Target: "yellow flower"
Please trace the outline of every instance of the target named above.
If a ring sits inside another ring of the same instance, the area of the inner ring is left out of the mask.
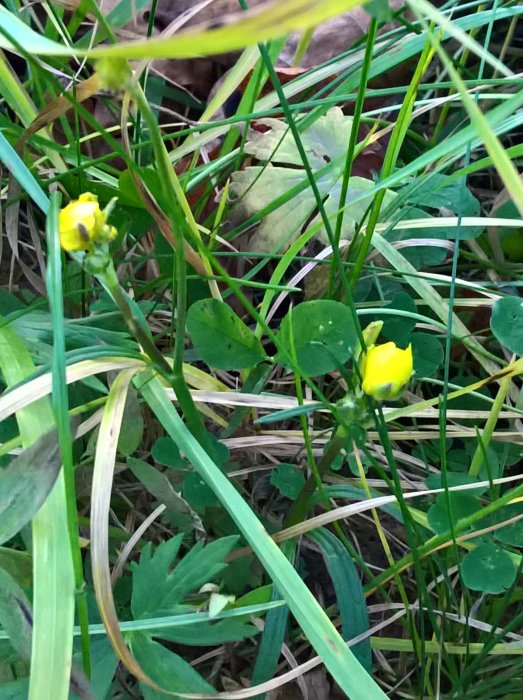
[[[101,210],[96,196],[88,192],[80,195],[79,199],[71,202],[59,212],[59,229],[61,245],[66,251],[83,251],[87,250],[104,235],[106,216]]]
[[[389,400],[398,397],[413,375],[413,361],[412,348],[410,344],[405,350],[400,349],[392,341],[384,344],[371,346],[363,360],[362,365],[363,382],[362,387],[364,392],[378,400]]]

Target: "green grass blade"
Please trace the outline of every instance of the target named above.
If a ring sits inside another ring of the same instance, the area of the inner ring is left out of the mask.
[[[82,558],[80,547],[74,471],[72,435],[69,417],[69,404],[66,375],[65,327],[64,327],[61,253],[58,221],[60,206],[60,193],[54,192],[51,196],[50,208],[47,220],[47,236],[48,264],[46,274],[46,283],[53,325],[52,404],[56,422],[63,467],[63,475],[66,492],[66,506],[68,526],[75,577],[75,588],[79,591],[84,591],[85,587]],[[83,668],[88,678],[90,675],[90,659],[88,625],[89,621],[86,594],[82,592],[78,598],[78,617],[83,631],[82,640]]]
[[[324,0],[320,3],[315,0],[288,0],[284,3],[273,3],[258,12],[240,16],[238,21],[217,29],[189,30],[178,33],[172,38],[120,43],[116,45],[87,50],[66,47],[45,37],[31,29],[4,8],[0,8],[0,25],[3,34],[0,38],[0,47],[14,49],[10,37],[21,46],[31,46],[32,54],[57,56],[88,55],[93,58],[108,57],[122,57],[127,59],[142,58],[188,58],[214,54],[219,54],[241,49],[248,46],[319,24],[361,4],[358,0]]]
[[[191,434],[168,399],[162,386],[157,378],[146,372],[137,380],[141,393],[167,432],[198,471],[203,480],[212,488],[223,504],[273,580],[302,629],[344,692],[354,700],[385,699],[385,694],[360,665],[343,641],[325,613],[288,560],[265,530],[248,505]]]
[[[367,606],[358,571],[351,557],[344,546],[333,533],[324,528],[320,528],[309,535],[320,547],[327,569],[331,577],[337,598],[342,622],[342,631],[345,639],[352,638],[369,631],[369,624]],[[370,637],[354,646],[353,651],[362,665],[369,671],[372,667]]]
[[[145,8],[150,4],[150,0],[120,0],[120,2],[110,10],[105,18],[107,23],[113,30],[117,30],[132,20],[134,15]],[[91,45],[96,44],[107,38],[107,32],[103,26],[98,26],[95,33],[93,30],[87,32],[80,38],[76,44],[77,49],[86,49]]]
[[[519,211],[523,216],[523,181],[519,175],[517,170],[491,126],[486,116],[482,113],[475,100],[471,97],[458,73],[447,54],[440,45],[438,40],[429,31],[428,35],[454,83],[461,97],[463,105],[468,113],[472,126],[478,134],[499,174]],[[523,91],[519,91],[519,96],[523,98]]]
[[[0,158],[24,190],[33,200],[45,214],[49,208],[49,200],[32,174],[25,165],[20,157],[0,130]]]
[[[7,61],[2,51],[0,54],[0,92],[7,103],[16,113],[20,118],[24,126],[28,126],[36,115],[36,110],[16,75]]]
[[[410,3],[417,15],[422,14],[429,19],[437,24],[444,30],[446,34],[451,36],[459,42],[464,47],[468,49],[505,76],[510,77],[513,75],[512,71],[508,70],[504,64],[476,41],[472,36],[458,27],[455,22],[442,13],[426,0],[412,0]]]
[[[63,474],[60,474],[50,495],[33,520],[32,527],[33,545],[33,631],[29,700],[64,700],[68,699],[71,666],[74,613],[74,579],[66,516],[65,490]],[[34,372],[34,365],[24,345],[8,325],[0,328],[0,366],[8,387],[17,384]],[[17,419],[24,447],[28,447],[55,424],[48,400],[38,400],[17,413]]]
[[[261,684],[274,676],[287,630],[289,617],[289,609],[287,605],[278,609],[270,611],[266,617],[263,632],[258,647],[258,651],[252,674],[251,681],[253,685]],[[290,561],[294,561],[296,549],[296,540],[291,540],[282,545],[281,550]],[[277,600],[280,596],[279,592],[273,588],[272,599]],[[267,696],[259,695],[254,700],[262,700]]]

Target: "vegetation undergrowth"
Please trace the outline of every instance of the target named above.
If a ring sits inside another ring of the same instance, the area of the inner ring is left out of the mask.
[[[127,0],[32,4],[7,0],[0,7],[0,145],[3,229],[0,250],[0,700],[160,698],[379,698],[511,700],[522,697],[523,547],[522,419],[523,327],[523,228],[521,26],[522,7],[513,1],[461,2],[323,0],[176,2]]]

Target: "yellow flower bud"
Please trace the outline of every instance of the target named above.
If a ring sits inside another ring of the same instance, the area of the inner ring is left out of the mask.
[[[103,233],[105,226],[106,216],[101,210],[96,196],[90,193],[85,193],[80,195],[79,199],[71,202],[59,212],[59,229],[61,245],[65,251],[84,251],[90,249],[92,245]]]
[[[405,350],[400,349],[392,341],[384,344],[370,346],[362,363],[362,370],[363,380],[362,387],[364,392],[378,400],[390,400],[398,397],[413,375],[413,359],[412,348],[410,344]]]
[[[132,75],[132,71],[128,64],[127,60],[123,58],[103,58],[97,61],[96,66],[96,71],[101,89],[112,90],[125,90]]]

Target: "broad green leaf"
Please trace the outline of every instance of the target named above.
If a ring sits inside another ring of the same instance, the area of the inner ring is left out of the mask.
[[[236,544],[238,538],[234,536],[217,539],[206,546],[200,541],[171,569],[173,561],[177,555],[183,539],[183,535],[179,535],[160,544],[153,553],[149,542],[144,548],[139,563],[132,562],[133,579],[132,610],[135,618],[143,618],[173,610],[188,593],[197,591],[205,583],[211,582],[225,567],[223,560]]]
[[[135,391],[131,387],[127,396],[122,424],[118,439],[118,452],[126,456],[130,455],[136,451],[140,445],[143,437],[144,423],[140,405]]]
[[[387,240],[393,242],[408,240],[410,244],[402,249],[403,255],[416,269],[442,264],[449,253],[448,249],[442,245],[426,245],[421,242],[417,244],[417,239],[428,239],[432,242],[446,238],[445,233],[446,229],[431,226],[432,217],[425,211],[415,206],[407,206],[401,212],[401,222],[407,222],[413,219],[427,219],[427,224],[421,228],[414,228],[402,227],[402,223],[398,223],[397,227],[387,233]],[[450,230],[455,231],[455,227]]]
[[[284,197],[288,191],[303,184],[307,178],[299,152],[287,124],[281,120],[271,118],[258,121],[270,130],[262,132],[253,132],[245,147],[245,151],[268,165],[249,167],[234,174],[231,181],[230,193],[238,199],[237,208],[242,218],[248,218],[268,206],[280,197]],[[317,177],[317,186],[323,200],[326,215],[334,221],[341,206],[340,199],[344,168],[343,156],[348,147],[352,122],[352,118],[345,116],[339,107],[335,107],[308,128],[300,135],[311,169],[316,173],[335,160],[336,165]],[[265,217],[250,240],[249,246],[252,251],[272,253],[289,246],[298,236],[302,228],[316,209],[316,199],[311,187],[306,187]],[[352,238],[357,223],[362,222],[374,195],[375,183],[371,180],[356,176],[349,179],[349,187],[344,204],[352,203],[345,213],[342,230],[342,238]],[[325,244],[329,243],[327,234],[322,225],[316,235]],[[390,204],[395,195],[387,191],[384,206]],[[321,218],[318,213],[309,225],[319,224]]]
[[[303,372],[312,376],[322,375],[337,368],[340,364],[344,364],[352,355],[357,345],[358,341],[352,315],[348,307],[339,302],[331,300],[315,300],[299,304],[289,312],[282,322],[278,336],[279,342],[292,358],[295,352],[297,364]],[[281,353],[276,357],[277,361],[287,367],[287,362]]]
[[[183,626],[178,626],[167,629],[163,629],[152,635],[163,640],[169,641],[190,646],[210,646],[239,641],[255,635],[259,632],[258,628],[241,620],[231,619],[227,619],[210,623],[209,621]]]
[[[24,678],[15,681],[5,682],[0,685],[0,700],[27,700],[28,694],[28,678]]]
[[[497,300],[493,307],[492,312],[490,325],[492,330],[498,341],[512,352],[523,356],[523,300],[518,296],[509,296]]]
[[[26,524],[31,520],[45,501],[52,489],[58,475],[61,464],[56,432],[52,431],[44,435],[12,461],[8,467],[0,471],[0,544],[12,538]]]
[[[435,374],[441,365],[444,357],[443,348],[441,342],[432,334],[421,332],[416,332],[411,336],[414,366],[414,370],[417,377],[429,377]]]
[[[456,473],[449,471],[446,475],[445,484],[450,487],[465,485],[472,485],[478,480],[465,473]],[[437,489],[444,488],[442,475],[439,471],[438,473],[429,475],[425,481],[427,489]],[[487,486],[467,489],[466,494],[473,496],[478,496],[482,494],[487,490]],[[453,450],[447,454],[448,464],[449,468],[453,466],[453,457],[452,453],[457,451]],[[470,463],[470,458],[467,458],[464,465],[460,464],[463,468],[463,471],[467,469]]]
[[[203,526],[199,517],[182,496],[176,491],[166,475],[153,466],[142,460],[128,458],[127,463],[130,469],[150,493],[161,503],[165,504],[166,510],[162,517],[167,518],[177,531],[189,533],[195,530],[203,531]]]
[[[155,442],[151,451],[151,455],[156,462],[160,464],[174,468],[188,468],[188,463],[181,457],[180,452],[173,440],[167,437],[160,437]]]
[[[348,640],[370,630],[366,601],[360,576],[352,559],[346,549],[334,534],[323,527],[307,535],[319,545],[319,546],[335,590],[341,617],[343,639]],[[372,668],[372,656],[369,638],[353,646],[352,651],[366,670],[370,672]]]
[[[130,645],[132,652],[147,675],[159,685],[171,691],[198,693],[215,693],[214,688],[204,680],[196,670],[187,662],[183,658],[141,633],[134,633],[129,636]],[[166,695],[150,688],[142,683],[141,688],[145,700],[164,700]]]
[[[514,523],[495,530],[493,534],[496,540],[504,544],[519,547],[523,547],[523,519]],[[523,513],[523,503],[513,503],[502,508],[495,513],[495,522],[500,523],[520,515]]]
[[[388,339],[394,342],[399,346],[406,347],[409,343],[412,331],[416,324],[416,319],[403,315],[399,316],[384,315],[382,318],[378,313],[377,318],[383,321],[382,334]],[[417,313],[417,308],[410,294],[401,291],[395,294],[387,308],[393,309],[406,312]]]
[[[267,358],[260,341],[234,312],[229,305],[214,299],[205,299],[194,303],[189,310],[187,320],[187,330],[202,360],[212,367],[226,370],[252,367]]]
[[[101,699],[108,700],[108,692],[110,688],[118,662],[118,659],[108,639],[104,638],[91,641],[91,662],[92,670],[90,682],[91,684],[91,691],[93,700]],[[81,667],[81,654],[75,654],[74,659],[77,667]],[[84,697],[80,700],[91,700]],[[73,700],[78,696],[73,695]]]
[[[203,513],[207,507],[216,506],[220,504],[212,490],[201,478],[197,472],[193,471],[186,475],[183,482],[183,488],[182,492],[184,497],[196,511]]]
[[[484,543],[479,545],[465,556],[461,565],[461,574],[464,584],[472,590],[493,594],[501,594],[513,584],[516,577],[516,567],[508,554],[496,544]]]
[[[32,614],[31,605],[24,592],[15,580],[0,568],[0,623],[3,629],[8,633],[11,644],[23,660],[29,660],[31,652],[32,624]]]
[[[443,493],[437,495],[435,503],[429,509],[427,513],[428,523],[431,529],[437,534],[445,532],[451,528],[452,524],[463,518],[467,517],[481,509],[481,502],[475,497],[463,492],[453,492],[447,494]],[[449,512],[448,503],[450,503],[450,515]]]
[[[282,495],[292,499],[297,497],[305,483],[305,478],[301,470],[292,464],[281,463],[272,471],[270,481],[271,485],[275,486]]]
[[[411,192],[407,193],[407,202],[437,210],[442,208],[447,209],[457,215],[474,217],[480,215],[481,210],[480,203],[467,186],[464,178],[457,181],[449,181],[449,177],[440,173],[435,172],[423,178],[423,184],[419,185],[419,180],[415,180],[417,186]],[[460,232],[460,239],[465,240],[477,237],[483,231],[483,227],[464,227]],[[456,237],[456,226],[448,229],[435,228],[434,237],[452,239]]]
[[[523,228],[517,225],[513,228],[498,228],[494,235],[498,235],[503,252],[511,262],[517,262],[521,263],[523,260]],[[519,219],[521,218],[520,213],[512,200],[510,200],[491,211],[491,215],[497,217]]]
[[[31,584],[32,566],[32,562],[31,555],[27,552],[16,550],[6,547],[0,547],[0,567],[24,588],[28,588]]]
[[[365,11],[379,22],[382,23],[391,21],[393,17],[393,13],[388,0],[369,0],[364,6]]]

